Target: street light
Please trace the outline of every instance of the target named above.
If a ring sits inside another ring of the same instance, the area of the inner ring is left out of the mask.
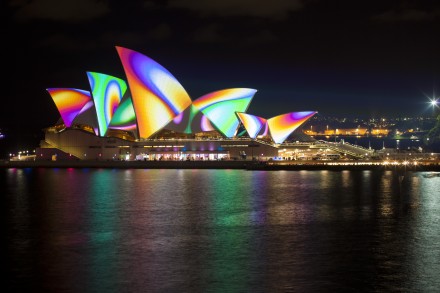
[[[439,108],[439,99],[434,98],[430,99],[430,102],[429,102],[432,107],[433,114],[435,115],[436,113],[436,108]]]

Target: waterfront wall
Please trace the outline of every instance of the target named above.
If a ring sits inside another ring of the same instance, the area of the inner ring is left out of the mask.
[[[226,161],[92,161],[0,161],[0,168],[114,168],[137,169],[234,169],[257,170],[359,170],[395,170],[428,171],[440,171],[440,160],[433,161],[419,162],[416,165],[412,164],[385,164],[378,162],[355,161],[325,162],[297,161],[293,162],[246,161],[241,160],[233,161],[234,160]]]

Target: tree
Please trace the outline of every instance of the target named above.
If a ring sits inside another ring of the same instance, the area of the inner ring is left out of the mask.
[[[437,121],[433,128],[429,131],[426,137],[426,142],[427,146],[431,148],[436,151],[440,151],[440,114],[439,114],[436,119]]]

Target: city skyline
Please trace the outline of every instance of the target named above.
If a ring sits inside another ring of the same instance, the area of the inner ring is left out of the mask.
[[[378,1],[371,1],[366,4],[352,4],[348,1],[335,1],[330,4],[323,1],[273,1],[269,4],[258,1],[229,1],[202,3],[188,0],[132,2],[123,6],[115,1],[63,1],[40,0],[27,3],[16,1],[8,1],[8,14],[5,34],[9,41],[6,47],[7,55],[6,103],[2,108],[1,127],[34,127],[40,129],[52,125],[60,117],[45,89],[52,87],[69,87],[89,90],[86,71],[104,72],[126,80],[114,46],[127,46],[145,53],[170,70],[188,91],[193,100],[205,93],[231,87],[250,87],[258,91],[248,111],[267,118],[283,112],[315,110],[322,115],[355,115],[367,117],[410,115],[431,115],[429,101],[435,93],[439,77],[439,46],[435,33],[439,27],[440,6],[433,1],[422,1],[417,3],[399,2],[384,4]]]

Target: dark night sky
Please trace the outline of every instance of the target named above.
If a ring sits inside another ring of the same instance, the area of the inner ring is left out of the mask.
[[[6,25],[2,26],[4,78],[0,123],[0,129],[41,129],[54,124],[60,116],[46,88],[53,87],[70,87],[90,90],[85,71],[101,72],[126,79],[114,45],[123,46],[140,52],[152,58],[169,70],[182,84],[193,100],[208,92],[233,87],[250,87],[258,90],[247,112],[268,118],[285,112],[313,110],[327,116],[359,115],[368,117],[429,114],[426,95],[432,95],[436,88],[440,89],[440,1],[394,1],[242,0],[207,1],[185,0],[153,1],[13,0],[6,2]]]

